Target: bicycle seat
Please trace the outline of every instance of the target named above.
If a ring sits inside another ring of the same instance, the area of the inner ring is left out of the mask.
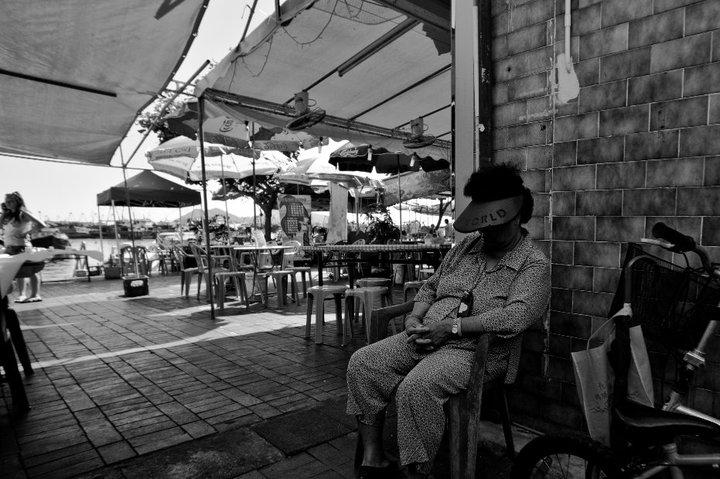
[[[658,445],[673,442],[676,436],[681,435],[708,436],[720,435],[720,427],[706,420],[683,414],[665,411],[631,401],[627,401],[615,409],[615,418],[621,422],[630,442],[636,443],[640,442],[647,445]]]

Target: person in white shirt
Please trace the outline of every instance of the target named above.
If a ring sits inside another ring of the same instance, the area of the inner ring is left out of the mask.
[[[13,255],[25,252],[27,239],[30,233],[45,226],[30,214],[25,207],[25,203],[19,192],[7,193],[2,204],[2,213],[0,217],[0,223],[3,229],[3,239],[6,254]],[[30,294],[26,295],[27,285],[27,278],[23,278],[18,281],[19,295],[15,302],[19,303],[36,302],[43,301],[39,295],[40,281],[39,273],[35,273],[29,278],[30,288]]]

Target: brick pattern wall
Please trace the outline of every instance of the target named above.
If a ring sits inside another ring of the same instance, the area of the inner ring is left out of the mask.
[[[522,369],[512,407],[532,425],[545,430],[549,423],[574,428],[584,428],[575,388],[570,353],[585,346],[587,337],[605,320],[617,283],[626,242],[649,236],[652,226],[660,220],[698,239],[708,249],[714,261],[720,261],[720,19],[719,0],[572,0],[571,54],[580,85],[579,97],[563,105],[553,98],[556,56],[564,51],[564,0],[493,0],[494,115],[495,161],[515,163],[524,171],[526,182],[534,191],[537,209],[528,229],[553,261],[551,310],[549,314],[549,337],[539,328],[526,335]],[[693,399],[695,406],[720,417],[720,374],[709,374],[720,365],[720,347],[710,352],[708,373],[700,373]]]

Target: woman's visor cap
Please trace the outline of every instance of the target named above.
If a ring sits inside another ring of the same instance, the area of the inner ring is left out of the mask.
[[[468,233],[488,227],[501,225],[507,223],[518,215],[521,209],[523,202],[523,195],[516,196],[495,200],[478,202],[472,201],[455,221],[453,226],[458,231],[464,233]]]

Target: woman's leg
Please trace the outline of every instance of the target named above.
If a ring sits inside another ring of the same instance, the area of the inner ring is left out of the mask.
[[[441,442],[445,426],[444,404],[451,395],[456,394],[465,388],[468,382],[474,354],[473,350],[455,348],[446,346],[435,352],[427,355],[413,368],[399,385],[396,396],[398,416],[398,441],[401,463],[405,465],[416,464],[418,472],[429,473]]]
[[[363,446],[363,466],[383,467],[388,464],[382,445],[382,431],[384,411],[390,399],[392,392],[407,372],[416,364],[419,357],[413,346],[407,344],[405,332],[361,348],[353,354],[348,364],[347,375],[348,394],[347,413],[357,416],[359,425],[359,433]]]
[[[39,291],[41,282],[39,273],[36,273],[29,277],[30,291],[28,298],[33,299],[40,300]]]

